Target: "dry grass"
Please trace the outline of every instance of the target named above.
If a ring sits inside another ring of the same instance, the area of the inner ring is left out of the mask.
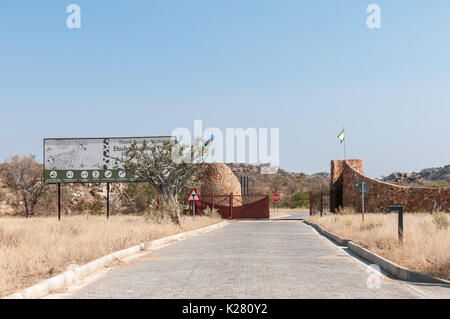
[[[450,226],[446,229],[439,229],[430,214],[416,214],[404,214],[404,241],[403,245],[398,244],[397,226],[397,214],[365,214],[365,220],[363,224],[361,214],[355,214],[316,216],[312,216],[308,220],[319,224],[327,230],[340,236],[352,240],[356,243],[404,267],[446,279],[450,279]]]
[[[119,216],[115,215],[108,220],[103,216],[75,216],[67,217],[63,216],[60,223],[55,217],[37,217],[29,219],[17,217],[0,217],[0,297],[13,293],[66,270],[67,266],[71,264],[83,264],[110,253],[114,251],[130,247],[144,241],[149,241],[177,233],[202,227],[222,221],[220,218],[198,217],[194,220],[190,217],[184,217],[181,228],[169,222],[157,223],[151,219],[138,216]]]
[[[301,208],[303,207],[295,208],[278,208],[276,209],[272,207],[270,207],[270,211],[271,217],[273,214],[280,213],[293,212],[297,212],[308,211],[309,213],[309,208]]]

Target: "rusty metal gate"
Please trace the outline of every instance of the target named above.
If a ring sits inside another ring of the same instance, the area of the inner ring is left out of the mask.
[[[205,195],[201,194],[201,202],[196,203],[196,215],[203,215],[203,210],[208,207],[217,209],[222,218],[230,219],[249,218],[270,218],[269,203],[269,195],[263,195],[250,194],[246,195],[236,195],[232,194],[228,195],[218,195],[214,194],[210,195]]]
[[[322,214],[325,211],[329,211],[330,207],[330,196],[325,194],[323,191],[310,191],[310,215],[318,214]]]

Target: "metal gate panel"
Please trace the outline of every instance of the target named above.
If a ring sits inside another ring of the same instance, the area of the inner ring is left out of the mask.
[[[197,203],[196,208],[196,215],[203,215],[203,210],[208,207],[217,209],[222,218],[230,219],[249,218],[270,218],[269,203],[269,195],[257,195],[253,194],[247,195],[236,195],[232,194],[228,195],[217,195],[201,195],[202,201]]]

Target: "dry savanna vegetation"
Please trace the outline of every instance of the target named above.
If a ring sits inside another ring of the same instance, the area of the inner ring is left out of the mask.
[[[203,216],[191,217],[189,207],[186,203],[187,192],[199,183],[205,166],[201,165],[207,153],[203,146],[200,152],[191,151],[193,162],[173,161],[172,156],[175,143],[154,141],[140,145],[135,142],[125,153],[123,169],[144,183],[119,184],[113,189],[117,200],[112,202],[112,216],[108,221],[105,217],[105,197],[95,184],[88,184],[84,186],[64,185],[62,205],[69,209],[63,213],[61,223],[53,216],[56,210],[55,204],[56,194],[55,188],[45,184],[42,177],[42,165],[37,162],[34,156],[15,156],[0,165],[0,217],[0,248],[0,297],[7,295],[64,271],[70,264],[83,264],[115,251],[147,241],[221,222],[221,218],[215,209],[203,210]],[[184,155],[184,147],[177,150]]]
[[[202,227],[223,221],[217,216],[213,214],[211,216],[183,217],[181,225],[175,224],[169,220],[156,220],[151,216],[129,216],[119,215],[113,216],[108,220],[103,216],[95,216],[91,215],[63,217],[59,223],[56,217],[38,217],[29,219],[18,217],[0,217],[0,297],[13,293],[64,271],[71,264],[83,264],[115,251],[133,246],[139,243]]]
[[[375,253],[404,267],[449,280],[450,276],[450,217],[444,213],[424,213],[404,214],[404,227],[403,244],[398,244],[398,214],[365,214],[365,219],[363,223],[361,214],[355,214],[347,211],[340,214],[327,214],[322,217],[316,215],[309,218],[309,220],[318,224],[327,230],[340,236],[351,240]]]

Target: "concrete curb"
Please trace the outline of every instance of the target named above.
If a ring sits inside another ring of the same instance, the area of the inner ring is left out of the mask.
[[[212,225],[199,229],[181,233],[173,235],[156,240],[149,242],[145,242],[140,244],[142,250],[150,250],[162,245],[175,241],[178,241],[186,239],[200,233],[211,231],[219,228],[223,227],[228,224],[228,220],[220,223]]]
[[[333,240],[341,245],[346,247],[355,254],[369,262],[376,264],[381,268],[390,274],[402,280],[414,282],[427,283],[450,284],[450,281],[449,281],[402,267],[362,247],[347,239],[343,239],[337,235],[324,230],[320,225],[304,220],[304,223],[314,228],[320,233]]]
[[[352,240],[348,239],[344,239],[341,237],[333,233],[327,231],[320,226],[320,225],[304,220],[304,223],[314,228],[320,233],[326,236],[334,241],[340,245],[343,246],[347,247],[350,241]]]
[[[66,287],[74,282],[78,281],[87,276],[112,263],[113,261],[118,260],[138,254],[142,250],[149,250],[154,249],[172,242],[179,241],[192,237],[198,234],[208,232],[228,225],[227,221],[211,225],[198,229],[173,235],[152,241],[148,242],[144,242],[126,249],[120,250],[99,258],[86,264],[81,266],[75,265],[70,265],[67,269],[67,271],[27,288],[26,288],[20,292],[9,295],[2,299],[36,299],[41,298],[53,291]]]
[[[351,241],[348,245],[349,250],[368,261],[374,264],[378,265],[384,270],[390,274],[402,280],[414,282],[427,283],[450,284],[450,281],[449,281],[419,272],[408,269],[400,266],[352,242]]]

